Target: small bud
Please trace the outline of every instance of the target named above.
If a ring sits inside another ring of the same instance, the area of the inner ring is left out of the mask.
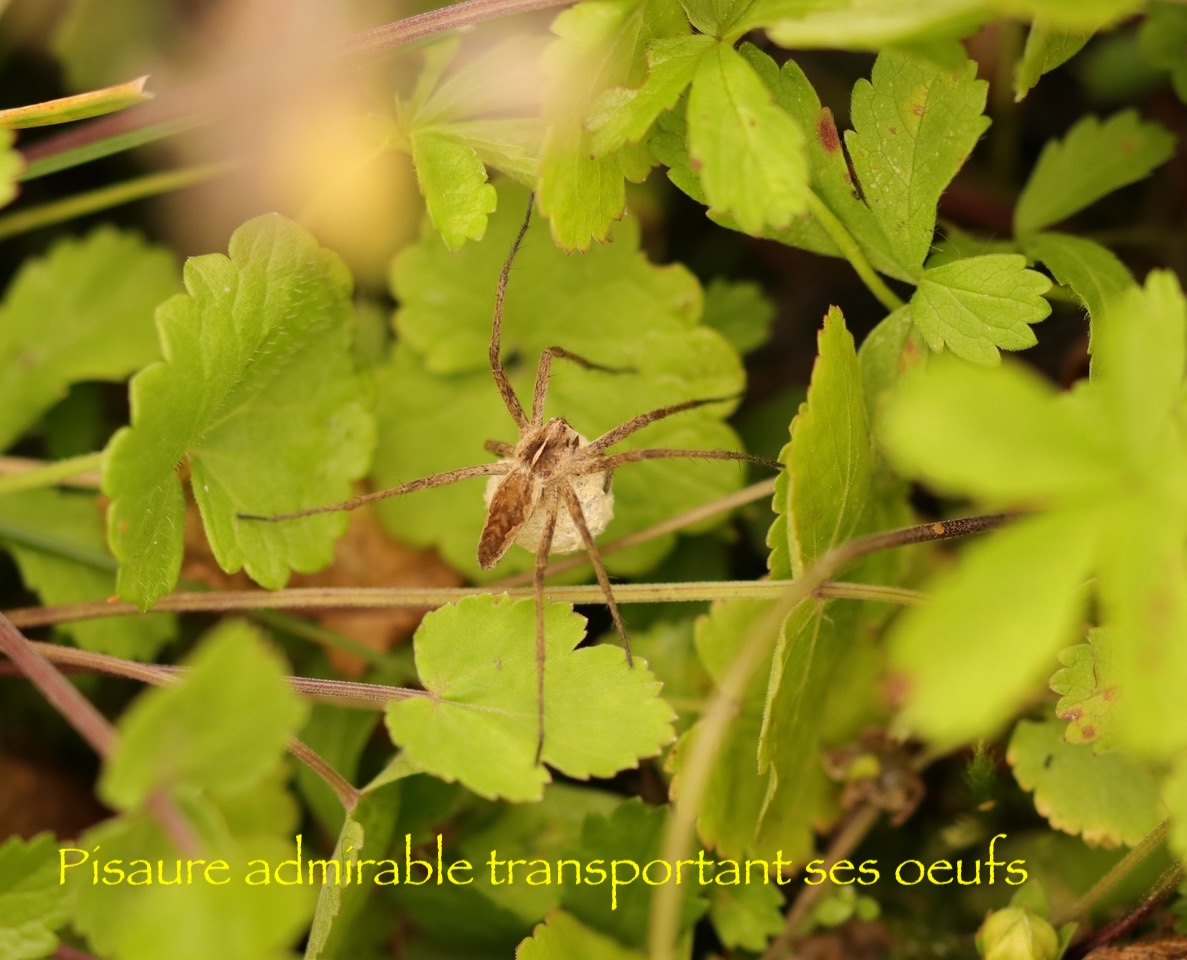
[[[976,935],[976,946],[983,960],[1055,960],[1059,953],[1059,939],[1055,930],[1044,918],[1022,907],[1009,907],[989,914]]]

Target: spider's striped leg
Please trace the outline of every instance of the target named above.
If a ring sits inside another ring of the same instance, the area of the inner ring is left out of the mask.
[[[540,507],[546,511],[542,534],[537,548],[534,575],[536,641],[535,650],[537,681],[537,744],[535,758],[536,766],[541,763],[545,732],[544,688],[546,651],[544,613],[544,578],[556,524],[558,509],[558,499],[554,492],[548,491]]]

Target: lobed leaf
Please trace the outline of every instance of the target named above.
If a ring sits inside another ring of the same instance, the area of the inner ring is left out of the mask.
[[[44,257],[27,260],[10,285],[0,312],[0,449],[5,449],[66,394],[71,384],[89,380],[119,381],[160,356],[151,317],[156,305],[177,290],[174,260],[167,251],[149,245],[138,236],[102,226],[83,239],[67,238],[56,243]]]
[[[661,113],[672,108],[685,89],[692,81],[700,61],[717,45],[711,36],[698,35],[656,39],[648,45],[646,55],[648,70],[646,83],[636,89],[617,87],[605,91],[593,104],[585,124],[592,133],[590,144],[595,156],[601,157],[620,149],[629,143],[636,143],[644,138]]]
[[[120,561],[119,596],[146,608],[175,585],[181,561],[184,500],[177,467],[188,461],[192,486],[216,560],[229,573],[243,568],[262,585],[279,588],[292,570],[310,571],[330,562],[333,537],[345,530],[345,515],[320,515],[282,524],[238,519],[240,513],[270,515],[344,500],[366,468],[373,441],[373,427],[350,351],[353,316],[350,300],[351,280],[343,264],[303,229],[275,214],[249,221],[232,235],[228,254],[191,258],[184,271],[187,293],[168,300],[157,312],[165,360],[138,373],[131,385],[132,425],[118,432],[109,445],[104,470],[104,492],[113,499],[107,524],[112,550]]]
[[[412,131],[410,137],[413,159],[429,216],[450,251],[459,249],[467,239],[480,240],[486,230],[487,216],[495,209],[496,197],[494,187],[488,183],[484,164],[474,149],[462,140],[433,129]]]
[[[1059,652],[1059,659],[1063,667],[1052,676],[1049,688],[1062,696],[1055,707],[1055,717],[1068,723],[1063,738],[1069,744],[1093,744],[1095,753],[1104,752],[1115,747],[1117,739],[1116,720],[1114,705],[1119,696],[1114,646],[1109,631],[1098,628],[1089,632],[1087,641]]]
[[[1025,790],[1034,792],[1036,809],[1056,829],[1082,837],[1086,843],[1111,847],[1136,845],[1167,815],[1160,798],[1160,780],[1149,768],[1122,753],[1097,754],[1082,746],[1065,743],[1062,737],[1062,725],[1053,719],[1040,723],[1024,720],[1019,722],[1010,740],[1007,756],[1019,784]]]
[[[59,944],[54,932],[70,920],[73,894],[59,882],[59,845],[51,833],[42,833],[26,840],[14,835],[0,844],[0,955],[7,960],[33,960],[53,954]]]
[[[1125,741],[1145,755],[1169,759],[1179,754],[1187,743],[1187,722],[1182,709],[1182,685],[1187,675],[1187,652],[1181,639],[1187,630],[1187,552],[1183,545],[1184,525],[1181,500],[1171,509],[1158,510],[1158,500],[1138,499],[1120,503],[1102,542],[1098,586],[1102,610],[1102,622],[1116,639],[1112,646],[1120,695],[1116,716]],[[1181,462],[1173,481],[1181,488],[1184,478]]]
[[[906,377],[885,403],[878,434],[887,455],[903,477],[923,477],[934,490],[949,495],[978,497],[985,505],[1042,504],[1066,497],[1107,499],[1120,484],[1117,441],[1110,431],[1102,431],[1099,417],[1088,395],[1058,394],[1035,374],[1010,363],[999,368],[974,368],[938,357],[922,371]]]
[[[803,130],[774,100],[772,93],[740,54],[727,44],[719,44],[699,59],[688,100],[688,145],[692,168],[698,172],[711,215],[729,213],[742,231],[757,235],[766,227],[782,228],[807,208],[808,173]]]
[[[906,612],[892,626],[887,640],[891,666],[899,676],[896,686],[905,703],[900,714],[901,731],[921,736],[942,750],[971,740],[994,735],[1051,672],[1056,652],[1066,644],[1080,618],[1086,598],[1082,583],[1091,568],[1099,533],[1077,512],[1067,510],[1024,519],[965,550],[958,568],[936,579],[926,605]]]
[[[1053,140],[1047,144],[1019,197],[1014,216],[1014,230],[1021,236],[1063,221],[1118,188],[1142,179],[1172,156],[1175,138],[1156,123],[1141,121],[1134,110],[1125,110],[1103,122],[1092,116],[1085,117],[1073,126],[1063,140]]]
[[[1022,249],[1030,257],[1043,263],[1059,283],[1068,287],[1087,309],[1094,326],[1103,321],[1107,304],[1135,283],[1127,267],[1109,249],[1090,239],[1058,232],[1040,232],[1021,238]]]
[[[516,952],[516,960],[643,960],[643,954],[623,946],[611,938],[591,929],[564,911],[558,910],[549,914],[545,922],[536,926],[531,937],[521,943]]]
[[[468,240],[480,240],[497,201],[494,187],[487,182],[487,167],[495,167],[532,183],[536,176],[542,131],[537,119],[539,79],[535,68],[541,51],[538,37],[513,37],[473,57],[457,58],[458,42],[440,43],[426,51],[425,63],[411,97],[397,103],[399,138],[412,157],[428,213],[449,250],[457,250]]]
[[[866,200],[903,268],[915,272],[922,266],[932,242],[939,198],[988,126],[990,120],[982,115],[989,85],[976,79],[976,63],[968,61],[958,69],[949,69],[902,53],[884,52],[876,59],[870,81],[861,80],[854,86],[851,109],[852,130],[845,137],[854,170]]]
[[[784,899],[777,884],[756,883],[737,886],[716,887],[711,894],[709,913],[715,930],[724,945],[734,949],[741,949],[754,953],[760,953],[765,950],[770,940],[785,927]]]
[[[989,254],[926,268],[910,303],[911,317],[933,351],[945,347],[963,359],[986,366],[1000,362],[1000,349],[1022,350],[1038,342],[1029,325],[1043,320],[1050,312],[1050,306],[1042,295],[1050,289],[1051,283],[1043,274],[1025,268],[1024,256],[1009,254]]]
[[[208,634],[191,659],[190,669],[176,686],[153,689],[142,694],[120,720],[120,743],[107,762],[98,789],[107,803],[124,810],[142,803],[153,790],[169,791],[205,789],[236,793],[256,784],[274,768],[286,742],[302,724],[307,706],[289,686],[283,663],[263,645],[262,635],[244,621],[226,620]],[[249,726],[242,723],[244,716],[252,717]]]
[[[1015,67],[1013,85],[1016,101],[1021,101],[1037,84],[1040,78],[1068,61],[1083,48],[1092,37],[1097,27],[1090,27],[1074,32],[1063,32],[1050,29],[1039,20],[1030,26],[1022,56]]]
[[[1148,477],[1181,473],[1182,466],[1166,462],[1167,452],[1163,444],[1181,400],[1184,371],[1187,367],[1187,303],[1175,275],[1167,271],[1152,271],[1144,287],[1131,286],[1110,301],[1108,312],[1093,328],[1092,386],[1100,391],[1102,406],[1116,426],[1119,451],[1131,462],[1141,463]]]
[[[546,50],[542,64],[548,83],[544,104],[546,131],[542,149],[538,194],[541,211],[549,218],[555,243],[568,250],[587,250],[591,242],[605,240],[612,222],[622,216],[625,206],[625,179],[644,180],[653,162],[645,146],[628,147],[605,156],[594,156],[590,132],[582,125],[596,99],[606,90],[617,87],[638,87],[644,82],[646,45],[657,38],[683,36],[689,32],[688,22],[676,0],[601,0],[577,4],[559,15],[551,26],[558,39]]]
[[[457,780],[479,795],[523,801],[537,799],[551,776],[536,762],[537,722],[534,601],[500,602],[490,597],[474,597],[427,615],[414,640],[418,674],[429,696],[391,702],[387,709],[387,726],[393,738],[419,768],[448,781]],[[672,737],[673,712],[657,695],[659,687],[643,664],[628,667],[621,650],[610,645],[574,650],[584,637],[583,620],[566,605],[551,603],[546,606],[545,731],[542,760],[572,778],[607,777],[657,753]]]

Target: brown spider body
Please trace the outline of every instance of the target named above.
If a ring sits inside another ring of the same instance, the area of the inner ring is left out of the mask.
[[[580,503],[589,534],[596,537],[606,528],[613,516],[613,499],[610,470],[598,470],[601,454],[589,451],[589,441],[562,418],[554,418],[538,428],[530,428],[502,462],[510,465],[510,473],[489,477],[485,495],[488,511],[478,546],[478,562],[485,569],[493,568],[514,542],[533,552],[538,550],[542,539],[550,504],[560,496],[560,484],[570,484]],[[568,511],[558,511],[549,552],[561,554],[574,552],[586,546],[580,531]]]

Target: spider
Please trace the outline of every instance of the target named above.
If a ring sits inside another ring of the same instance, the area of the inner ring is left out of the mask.
[[[544,741],[544,684],[545,672],[544,583],[549,553],[568,553],[584,548],[594,569],[616,631],[622,641],[628,665],[633,666],[627,632],[594,538],[603,531],[613,516],[612,471],[618,467],[643,460],[674,458],[741,460],[781,469],[779,462],[735,451],[654,448],[607,454],[609,448],[652,423],[684,411],[735,398],[719,397],[689,400],[642,413],[590,441],[562,418],[545,419],[543,414],[554,359],[564,359],[588,369],[611,373],[628,372],[620,368],[603,366],[558,346],[547,347],[539,357],[529,415],[519,400],[501,363],[501,338],[504,302],[510,271],[531,220],[535,195],[529,198],[527,213],[505,260],[497,281],[489,354],[491,372],[503,403],[520,432],[517,442],[487,441],[484,448],[502,459],[495,462],[462,467],[333,504],[270,516],[239,514],[241,519],[273,522],[286,521],[320,513],[354,509],[368,503],[481,476],[489,477],[485,495],[488,510],[476,553],[481,568],[493,568],[515,542],[534,552],[535,636],[537,715],[536,764],[540,762]]]

